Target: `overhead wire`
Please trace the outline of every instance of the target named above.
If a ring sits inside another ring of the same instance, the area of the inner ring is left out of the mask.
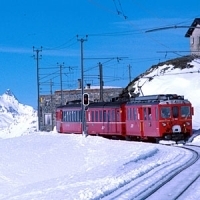
[[[70,42],[75,41],[76,36],[73,36],[73,37],[62,44],[54,47],[43,47],[43,50],[56,50],[65,49],[74,45],[75,43],[76,45],[78,41],[76,40],[77,41],[72,43]]]

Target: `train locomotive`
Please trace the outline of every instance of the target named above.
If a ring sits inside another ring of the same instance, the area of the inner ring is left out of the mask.
[[[180,95],[174,94],[159,94],[155,95],[151,95],[135,97],[128,100],[120,100],[112,102],[92,102],[87,106],[85,107],[85,117],[86,131],[88,135],[98,135],[111,138],[113,137],[117,138],[121,138],[129,140],[152,141],[158,142],[160,140],[171,140],[176,141],[185,140],[192,135],[192,116],[194,112],[191,102]],[[75,101],[56,108],[56,128],[59,133],[71,133],[82,134],[82,106],[80,101]]]

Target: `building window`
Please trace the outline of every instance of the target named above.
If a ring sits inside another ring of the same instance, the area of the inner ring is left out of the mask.
[[[190,44],[193,45],[194,43],[194,37],[190,37]]]

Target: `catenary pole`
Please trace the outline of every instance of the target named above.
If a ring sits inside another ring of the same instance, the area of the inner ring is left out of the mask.
[[[85,124],[85,107],[83,103],[84,87],[84,73],[83,58],[84,60],[83,55],[83,42],[87,41],[87,34],[85,39],[83,38],[78,39],[78,34],[77,36],[77,40],[80,41],[81,47],[81,96],[82,104],[81,102],[82,118],[82,134],[83,136],[87,136]]]
[[[39,54],[42,50],[42,46],[40,49],[35,49],[35,47],[33,47],[33,52],[36,52],[36,61],[37,77],[37,106],[38,114],[37,112],[38,116],[38,129],[40,132],[41,128],[40,119],[41,115],[40,110],[40,90],[39,75]]]
[[[61,97],[61,101],[60,105],[63,105],[63,86],[62,88],[63,84],[62,77],[63,72],[62,71],[64,65],[64,61],[63,64],[56,63],[59,64],[60,70],[60,83]]]

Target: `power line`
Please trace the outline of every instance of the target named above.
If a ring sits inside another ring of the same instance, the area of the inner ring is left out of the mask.
[[[152,29],[145,31],[146,33],[158,31],[170,29],[183,28],[195,28],[200,29],[200,27],[194,26],[183,26],[176,25],[172,26],[169,26],[163,27]]]
[[[73,36],[72,38],[60,45],[53,47],[43,47],[44,50],[58,50],[67,48],[72,46],[77,43],[77,41],[75,42],[75,40],[76,36]],[[74,39],[74,42],[73,43],[70,43],[71,42],[73,41]],[[69,43],[71,44],[64,46]]]

